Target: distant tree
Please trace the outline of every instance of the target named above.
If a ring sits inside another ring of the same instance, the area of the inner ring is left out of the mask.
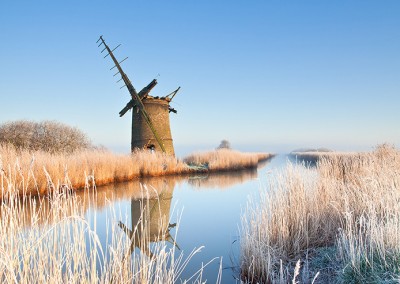
[[[69,153],[79,150],[91,148],[93,147],[85,133],[78,129],[55,121],[49,121],[35,122],[24,120],[19,120],[5,123],[0,126],[0,144],[10,144],[19,149],[23,150],[37,151],[39,150],[54,153],[64,152]]]
[[[222,140],[220,144],[217,149],[231,149],[231,145],[229,141],[227,140]]]

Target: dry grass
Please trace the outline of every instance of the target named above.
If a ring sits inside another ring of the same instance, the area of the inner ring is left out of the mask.
[[[212,171],[237,170],[257,167],[258,163],[264,160],[271,158],[273,155],[265,153],[244,153],[228,149],[216,149],[218,150],[207,152],[203,152],[195,153],[185,158],[184,162],[190,165],[203,166]]]
[[[182,162],[173,157],[160,153],[153,153],[142,151],[138,151],[130,155],[118,155],[107,151],[91,150],[82,151],[71,154],[52,154],[44,152],[40,152],[18,151],[14,148],[9,146],[0,146],[0,170],[10,175],[14,175],[12,180],[4,179],[4,190],[1,195],[16,189],[21,195],[27,194],[38,195],[48,194],[51,191],[58,190],[58,188],[53,188],[48,186],[50,177],[55,181],[74,189],[83,188],[88,184],[93,182],[94,177],[96,177],[95,184],[100,185],[130,180],[144,176],[158,176],[172,174],[178,174],[188,172],[189,168]]]
[[[291,152],[290,154],[292,158],[299,162],[302,162],[311,163],[311,165],[314,165],[319,161],[323,159],[334,159],[339,157],[343,157],[354,156],[360,155],[360,153],[354,152],[339,152],[335,151],[323,152],[315,151],[312,151],[308,152]]]
[[[285,283],[291,279],[294,265],[299,258],[305,260],[301,274],[302,281],[306,283],[320,270],[320,281],[326,283],[339,282],[350,283],[383,282],[398,281],[400,274],[400,152],[389,145],[381,145],[372,153],[345,156],[337,155],[321,158],[316,168],[311,169],[298,165],[289,165],[285,172],[271,179],[270,190],[262,193],[260,202],[254,201],[249,204],[242,221],[242,250],[241,271],[244,278],[250,282],[267,282]]]
[[[49,177],[63,186],[73,189],[80,189],[92,183],[96,177],[95,183],[99,186],[116,182],[128,181],[139,177],[172,175],[211,171],[234,170],[252,167],[257,167],[258,161],[271,156],[267,154],[244,154],[228,150],[220,150],[202,155],[193,155],[184,161],[195,161],[199,163],[207,163],[210,167],[190,167],[184,162],[173,157],[159,152],[139,151],[127,155],[117,154],[102,150],[88,150],[78,151],[71,154],[62,153],[52,154],[41,151],[32,152],[25,150],[17,150],[11,146],[0,145],[0,171],[14,175],[12,180],[4,179],[4,190],[1,194],[2,197],[15,189],[21,195],[43,195],[59,189],[49,187]]]
[[[186,284],[186,280],[180,280],[183,271],[190,260],[201,249],[195,249],[185,257],[182,253],[178,253],[173,245],[169,247],[161,236],[159,242],[152,246],[152,255],[147,255],[143,253],[148,245],[146,239],[150,239],[150,226],[146,218],[138,218],[145,221],[137,223],[134,230],[140,231],[141,240],[136,240],[135,235],[127,237],[124,231],[117,224],[117,215],[113,213],[105,220],[109,225],[108,244],[101,244],[96,228],[96,218],[95,214],[85,217],[86,204],[91,204],[97,197],[94,188],[86,187],[83,195],[78,195],[64,186],[60,192],[54,192],[47,197],[29,198],[11,194],[14,190],[9,190],[10,194],[2,202],[0,209],[0,232],[2,236],[0,243],[0,278],[3,283],[26,283],[175,283],[181,281]],[[0,172],[1,186],[3,193],[5,184],[11,186],[16,183],[15,179],[19,174],[17,169],[13,169],[9,172]],[[202,283],[202,267],[188,282],[193,283]],[[133,242],[141,251],[131,249]],[[21,214],[25,210],[30,210],[29,214]],[[147,199],[146,190],[141,194]],[[6,180],[15,182],[3,183]]]

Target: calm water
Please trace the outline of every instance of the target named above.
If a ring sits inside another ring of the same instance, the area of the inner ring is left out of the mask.
[[[149,215],[150,231],[159,231],[160,216],[166,217],[162,230],[168,232],[171,237],[175,238],[180,249],[186,257],[195,248],[204,246],[201,252],[195,255],[181,277],[186,278],[192,275],[204,264],[217,257],[222,259],[222,283],[236,283],[235,279],[238,270],[240,246],[239,241],[239,230],[242,213],[250,196],[257,196],[260,190],[266,189],[268,185],[268,178],[273,172],[286,164],[287,156],[279,155],[261,166],[256,170],[248,170],[239,172],[201,175],[186,177],[167,177],[147,179],[98,188],[96,209],[97,229],[105,244],[105,237],[107,230],[107,223],[106,219],[111,205],[121,216],[120,227],[129,234],[131,230],[139,219],[142,206],[140,199],[141,195],[141,185],[146,187],[150,194],[155,191],[161,194],[160,201],[152,200],[147,204],[151,211]],[[203,273],[203,279],[207,279],[207,283],[215,283],[220,265],[220,259],[216,259],[206,267]],[[175,223],[178,223],[178,234],[176,230]],[[94,213],[88,211],[88,215]]]
[[[202,280],[207,279],[207,284],[216,282],[222,257],[222,283],[235,283],[238,276],[240,244],[239,233],[241,217],[250,197],[257,197],[260,191],[268,189],[268,180],[278,170],[285,166],[287,162],[287,156],[280,155],[261,165],[258,169],[227,173],[211,174],[202,174],[184,177],[164,177],[138,180],[98,188],[94,200],[83,204],[87,220],[92,223],[96,222],[96,230],[101,239],[103,250],[107,247],[107,235],[113,222],[118,225],[120,229],[132,237],[132,230],[138,222],[143,206],[143,192],[147,191],[150,196],[159,196],[159,200],[152,198],[145,202],[150,230],[151,235],[157,235],[160,230],[160,222],[162,232],[166,232],[167,239],[173,243],[174,238],[184,256],[188,256],[193,249],[204,246],[201,252],[196,254],[184,271],[180,278],[186,279],[191,276],[204,264],[215,258],[218,258],[204,269]],[[151,254],[151,250],[138,252]],[[154,243],[160,239],[152,239]]]

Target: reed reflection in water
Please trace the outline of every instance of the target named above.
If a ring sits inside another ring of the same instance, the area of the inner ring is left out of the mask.
[[[95,191],[95,194],[89,194],[87,189],[75,193],[81,202],[79,211],[86,212],[89,208],[99,211],[105,210],[109,206],[118,202],[123,201],[131,200],[132,229],[135,227],[134,220],[138,220],[139,212],[144,210],[153,211],[152,216],[159,215],[169,217],[169,213],[175,187],[181,184],[186,183],[199,190],[207,188],[227,189],[235,185],[244,183],[249,180],[257,178],[257,169],[250,169],[231,172],[212,173],[183,176],[172,176],[145,178],[134,180],[129,182],[117,183],[90,189],[90,191]],[[35,220],[35,225],[39,225],[46,220],[51,223],[52,216],[48,214],[53,203],[50,197],[32,197],[21,210],[21,214],[25,216],[27,226],[32,225],[29,222],[33,213],[39,214],[39,218]],[[71,213],[63,211],[64,216],[70,216]],[[152,220],[149,224],[155,224]],[[166,217],[165,223],[169,220]],[[144,214],[145,217],[150,214]],[[150,218],[149,221],[154,219]]]
[[[63,208],[59,213],[66,217],[70,216],[78,211],[85,213],[90,209],[98,212],[103,211],[108,207],[119,202],[129,200],[152,199],[156,199],[161,196],[169,196],[172,200],[172,194],[176,185],[185,181],[184,177],[157,177],[159,178],[139,179],[128,182],[119,183],[98,187],[94,187],[76,192],[66,193],[64,198],[68,198],[68,195],[75,195],[79,201],[79,209],[73,208]],[[48,224],[52,224],[54,210],[51,210],[53,206],[58,208],[58,203],[55,202],[50,194],[49,196],[36,196],[31,198],[19,208],[21,216],[25,219],[24,223],[28,227],[33,225],[38,226],[44,223]],[[38,218],[30,218],[33,216],[38,216]]]
[[[241,170],[241,171],[185,176],[171,176],[139,179],[123,183],[118,183],[90,189],[91,194],[87,194],[89,190],[74,192],[79,200],[79,210],[82,216],[95,217],[97,221],[97,232],[104,249],[107,249],[107,234],[110,234],[110,229],[107,225],[110,221],[118,223],[117,229],[127,237],[130,242],[130,253],[137,251],[152,258],[155,253],[155,247],[156,243],[168,242],[177,249],[181,248],[185,255],[196,247],[206,245],[204,251],[193,260],[183,273],[182,277],[193,275],[201,263],[205,263],[214,258],[224,254],[224,260],[229,260],[229,255],[232,250],[230,236],[237,235],[237,225],[240,219],[240,202],[245,202],[247,195],[253,190],[257,190],[257,185],[248,181],[257,179],[257,170]],[[29,206],[21,208],[21,213],[29,220],[33,212],[39,213],[34,225],[36,226],[42,223],[50,224],[53,217],[49,213],[52,206],[51,197],[42,197],[35,202],[29,202]],[[178,211],[183,205],[185,209],[179,222],[178,247],[175,243],[175,228],[177,219],[172,212],[178,201]],[[130,214],[128,219],[107,220],[110,207]],[[218,272],[219,266],[217,262],[204,271],[205,278],[214,279]],[[71,213],[67,209],[59,213],[67,216]],[[227,277],[231,272],[225,271],[222,276]]]
[[[202,175],[198,175],[189,177],[187,181],[189,185],[190,185],[201,190],[201,189],[208,188],[227,189],[235,185],[244,183],[249,180],[257,178],[257,169],[249,169],[247,170],[236,171],[232,172],[212,173]]]

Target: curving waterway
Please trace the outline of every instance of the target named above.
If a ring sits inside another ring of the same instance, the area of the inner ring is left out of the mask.
[[[91,200],[83,204],[87,220],[95,226],[103,247],[107,246],[110,222],[117,222],[120,230],[126,233],[129,238],[135,236],[137,240],[141,240],[143,236],[134,232],[134,228],[141,218],[145,218],[151,238],[151,242],[156,243],[161,240],[158,232],[162,232],[162,239],[171,244],[176,243],[178,253],[182,252],[186,257],[193,249],[203,246],[202,250],[193,257],[181,276],[184,280],[195,273],[202,265],[214,260],[204,268],[202,279],[214,284],[217,279],[222,258],[222,283],[237,283],[240,259],[240,241],[239,234],[241,218],[250,197],[256,198],[260,191],[268,189],[268,179],[278,170],[285,166],[287,162],[287,156],[279,155],[259,165],[258,169],[219,173],[191,175],[193,176],[147,178],[124,183],[120,183],[97,188],[97,192]],[[152,252],[151,246],[147,246],[140,252],[151,256]],[[138,250],[137,246],[132,245],[132,250]],[[115,216],[111,220],[108,216]]]

